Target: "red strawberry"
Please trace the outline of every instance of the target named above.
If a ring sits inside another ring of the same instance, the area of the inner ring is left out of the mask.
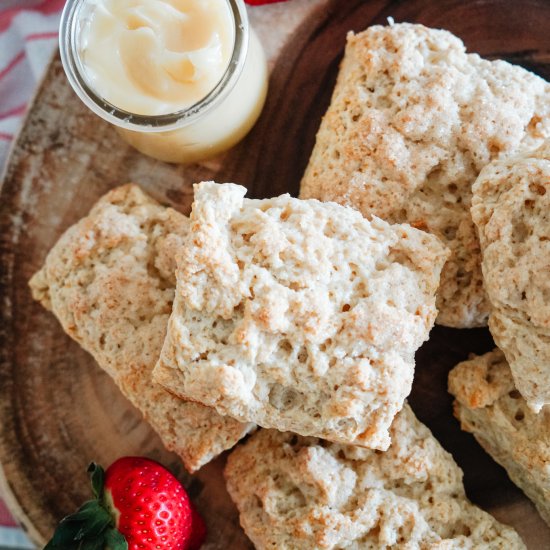
[[[275,3],[281,2],[287,0],[245,0],[245,4],[246,3],[250,5],[259,5]]]
[[[192,530],[188,545],[188,550],[199,550],[203,543],[206,537],[206,526],[202,518],[197,511],[191,503],[192,525]]]
[[[73,550],[78,549],[103,550],[107,547],[111,550],[198,550],[205,539],[206,529],[203,520],[194,509],[185,490],[174,476],[157,462],[141,457],[125,457],[114,462],[106,471],[93,463],[89,467],[95,499],[86,503],[75,513],[63,519],[53,537],[44,550]]]

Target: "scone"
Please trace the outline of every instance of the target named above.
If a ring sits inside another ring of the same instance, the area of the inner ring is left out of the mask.
[[[546,406],[537,414],[531,411],[515,386],[510,369],[502,352],[496,348],[494,351],[458,364],[449,374],[449,390],[456,398],[454,407],[455,415],[460,421],[462,429],[472,433],[483,448],[501,465],[505,468],[513,482],[520,487],[534,503],[545,521],[550,525],[550,407]]]
[[[497,345],[504,353],[510,366],[517,388],[533,410],[538,411],[544,404],[550,404],[550,139],[535,151],[496,161],[484,168],[473,187],[472,216],[478,229],[482,252],[482,266],[485,288],[492,306],[488,326]]]
[[[216,408],[222,414],[268,427],[386,450],[389,444],[388,428],[411,390],[415,350],[426,340],[436,315],[435,294],[447,251],[436,237],[404,225],[392,225],[378,219],[367,221],[355,210],[332,203],[298,200],[287,195],[265,200],[244,200],[245,187],[209,182],[196,185],[189,235],[178,259],[176,296],[166,340],[153,378],[175,394]]]
[[[56,315],[66,332],[94,357],[100,366],[112,377],[126,397],[137,407],[159,435],[167,448],[178,453],[189,471],[196,470],[226,449],[232,447],[252,427],[218,415],[215,410],[179,399],[152,382],[151,375],[163,343],[175,289],[175,251],[181,247],[189,227],[188,219],[172,209],[162,207],[146,195],[136,185],[126,185],[109,192],[96,203],[89,215],[67,230],[50,252],[43,267],[30,281],[33,296]]]
[[[390,222],[406,222],[437,235],[453,252],[443,271],[437,302],[439,324],[460,328],[486,325],[489,308],[482,282],[479,244],[470,214],[471,187],[482,168],[497,156],[537,147],[545,137],[550,137],[550,84],[521,68],[502,61],[487,61],[474,54],[466,54],[463,43],[449,32],[408,24],[397,24],[392,26],[374,26],[359,34],[350,34],[331,104],[321,124],[314,149],[301,186],[301,197],[333,201],[356,207],[366,216],[376,215]]]
[[[510,550],[525,548],[516,532],[467,501],[462,482],[462,471],[425,426],[417,420],[407,404],[392,424],[392,446],[384,453],[268,430],[261,430],[230,454],[225,471],[228,491],[239,509],[241,525],[257,549],[298,550],[329,549],[363,550],[387,548],[409,550],[477,548]]]

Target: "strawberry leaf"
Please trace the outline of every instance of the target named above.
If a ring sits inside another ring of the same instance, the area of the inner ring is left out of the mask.
[[[75,540],[80,540],[86,538],[96,538],[112,524],[112,519],[108,511],[97,503],[97,507],[93,515],[91,515],[83,522],[80,531],[76,534]]]
[[[83,525],[79,522],[64,518],[58,526],[50,543],[56,548],[72,544],[79,539],[77,537]]]
[[[128,546],[127,542],[123,535],[115,528],[110,528],[106,533],[105,537],[105,541],[109,549],[110,550],[127,550]]]
[[[78,522],[86,521],[97,513],[98,501],[96,500],[91,500],[84,503],[76,512],[65,517],[62,521],[80,521]]]
[[[72,549],[76,548],[95,549],[95,545],[99,544],[98,549],[103,550],[104,533],[106,529],[110,527],[113,521],[111,516],[107,510],[96,500],[85,502],[77,512],[66,517],[62,520],[56,530],[52,539],[46,548],[51,549]]]
[[[101,466],[91,463],[87,470],[90,475],[92,488],[95,499],[86,502],[74,513],[64,518],[58,526],[52,538],[45,546],[45,550],[104,550],[106,546],[111,550],[127,550],[127,545],[124,538],[114,527],[114,519],[109,511],[103,504],[105,472]]]
[[[103,537],[97,539],[88,539],[82,542],[77,546],[78,550],[104,550],[105,546],[105,541]]]
[[[105,474],[103,468],[99,465],[92,462],[89,466],[87,471],[90,475],[93,493],[98,500],[102,499],[104,488],[104,482]]]

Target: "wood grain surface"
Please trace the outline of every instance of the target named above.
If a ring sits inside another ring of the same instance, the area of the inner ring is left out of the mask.
[[[68,86],[58,58],[54,59],[13,150],[0,192],[0,481],[14,511],[36,544],[42,544],[58,520],[90,496],[85,468],[92,459],[105,464],[124,454],[148,455],[167,464],[179,474],[204,515],[210,531],[208,549],[245,549],[251,547],[238,524],[237,514],[225,490],[221,473],[224,456],[191,477],[184,473],[176,457],[164,450],[159,440],[90,357],[65,335],[55,319],[31,299],[27,283],[61,233],[86,213],[97,198],[111,188],[131,180],[141,185],[150,195],[187,213],[192,199],[192,183],[203,179],[246,184],[252,197],[266,197],[288,192],[295,195],[322,115],[328,105],[348,30],[359,30],[392,17],[397,21],[411,21],[448,29],[463,39],[470,51],[515,62],[550,79],[550,2],[546,0],[439,0],[370,0],[294,0],[290,3],[255,9],[251,15],[270,56],[272,71],[268,99],[264,113],[252,133],[235,149],[214,161],[182,168],[148,159],[124,144],[112,128],[98,119],[83,106]],[[450,396],[446,392],[446,376],[451,367],[472,352],[480,353],[493,348],[487,329],[457,330],[435,327],[428,343],[417,353],[417,373],[411,398],[413,409],[464,469],[466,489],[471,499],[517,529],[532,550],[550,548],[550,532],[526,498],[452,417]]]

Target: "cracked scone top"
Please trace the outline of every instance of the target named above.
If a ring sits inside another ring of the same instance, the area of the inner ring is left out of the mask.
[[[404,225],[392,225],[377,219],[368,222],[355,210],[332,203],[297,200],[287,195],[265,200],[244,200],[246,189],[238,185],[208,182],[196,185],[189,235],[178,259],[176,296],[162,353],[153,378],[178,395],[216,408],[222,414],[268,427],[386,450],[389,443],[388,428],[410,391],[414,368],[414,352],[427,337],[436,315],[435,294],[447,251],[436,237]]]
[[[215,410],[177,398],[152,381],[152,371],[160,353],[174,296],[175,282],[175,251],[181,247],[188,232],[189,219],[172,209],[161,206],[134,185],[126,185],[110,191],[96,203],[88,215],[66,231],[48,254],[43,267],[30,281],[33,296],[56,315],[65,331],[96,359],[98,363],[114,380],[122,392],[141,412],[161,438],[165,447],[179,454],[188,471],[194,471],[234,444],[252,427],[218,415]]]
[[[492,306],[489,321],[489,327],[497,345],[504,352],[513,374],[517,388],[532,408],[537,412],[544,404],[550,404],[550,139],[534,151],[494,162],[485,167],[473,187],[472,216],[478,230],[482,252],[482,265],[485,288]]]
[[[230,454],[225,471],[228,490],[239,510],[241,525],[258,550],[306,550],[319,549],[372,550],[387,549],[417,550],[484,549],[517,550],[526,548],[513,529],[500,523],[467,500],[462,483],[462,472],[450,455],[439,444],[428,429],[416,419],[409,406],[405,405],[391,427],[392,445],[383,453],[270,430],[261,430]]]
[[[510,368],[502,351],[496,350],[460,363],[449,373],[449,392],[455,396],[454,411],[455,415],[460,421],[462,429],[472,433],[480,444],[493,459],[505,468],[512,481],[521,488],[534,503],[543,519],[550,525],[550,407],[546,406],[537,414],[532,411],[516,389]]]
[[[301,197],[331,200],[357,208],[366,216],[375,215],[391,222],[406,222],[437,235],[451,250],[451,255],[442,272],[437,304],[439,312],[437,323],[458,328],[485,325],[490,307],[483,291],[479,244],[470,214],[471,187],[482,168],[498,156],[535,148],[550,135],[550,85],[530,72],[502,61],[487,61],[474,54],[466,54],[464,44],[449,32],[410,24],[398,24],[391,26],[374,26],[359,34],[350,34],[331,104],[321,124],[314,149],[301,186]]]

